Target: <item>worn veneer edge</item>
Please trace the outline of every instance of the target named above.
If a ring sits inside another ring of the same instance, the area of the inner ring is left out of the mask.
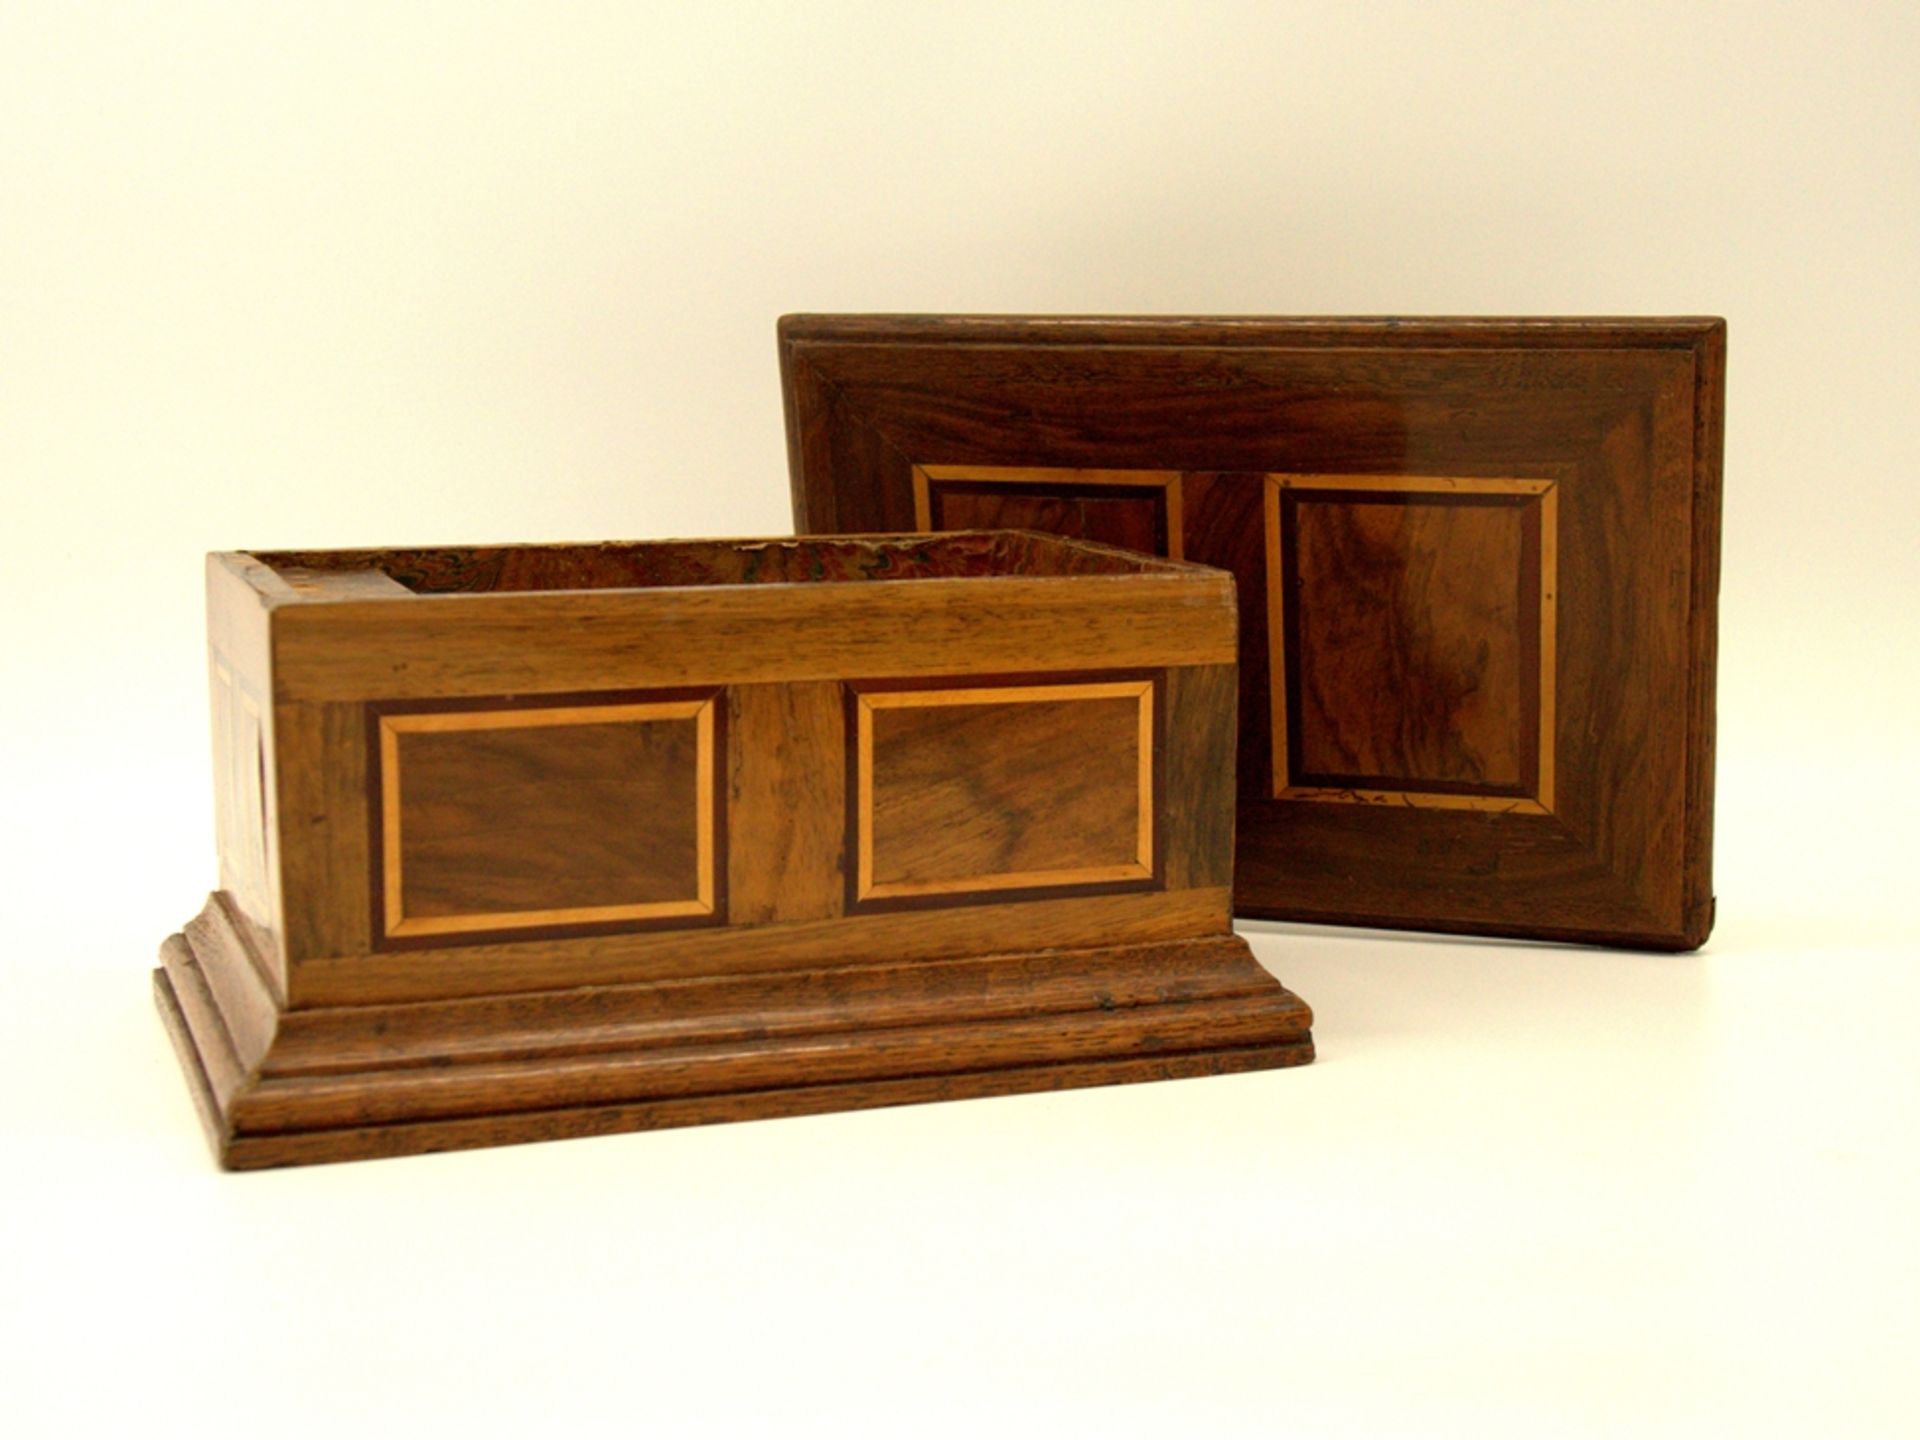
[[[1716,317],[1684,316],[1389,317],[1385,316],[1224,316],[1202,317],[958,315],[793,313],[780,318],[775,327],[784,363],[801,364],[808,346],[907,345],[926,343],[999,347],[1097,345],[1120,348],[1178,347],[1188,351],[1211,343],[1222,348],[1315,347],[1417,348],[1438,342],[1473,348],[1669,348],[1694,345],[1705,331],[1725,323]]]
[[[1692,950],[1704,944],[1713,929],[1716,908],[1711,869],[1715,776],[1718,615],[1722,544],[1721,517],[1724,483],[1724,422],[1727,325],[1723,318],[1703,322],[1693,341],[1695,368],[1695,427],[1690,580],[1689,671],[1686,764],[1687,825],[1683,846],[1683,942],[1678,948]]]

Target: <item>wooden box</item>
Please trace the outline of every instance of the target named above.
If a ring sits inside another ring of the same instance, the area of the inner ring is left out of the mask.
[[[1715,319],[1390,320],[792,316],[780,328],[797,529],[803,532],[1019,526],[1222,566],[1238,578],[1242,626],[1236,912],[1244,916],[1689,949],[1710,931],[1714,701],[1725,323]]]
[[[221,1160],[249,1167],[1303,1063],[1312,1057],[1308,1008],[1266,974],[1230,929],[1236,669],[1235,590],[1227,573],[1032,533],[946,536],[213,555],[207,564],[221,889],[163,952],[156,992]]]

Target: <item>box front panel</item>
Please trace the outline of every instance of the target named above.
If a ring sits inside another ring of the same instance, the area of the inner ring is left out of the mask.
[[[299,835],[292,992],[298,1005],[512,990],[1010,950],[1151,941],[1225,931],[1231,862],[1234,667],[1218,665],[1157,669],[1053,671],[736,685],[702,690],[630,691],[281,707],[280,724],[300,741],[301,773],[355,780],[298,787]]]

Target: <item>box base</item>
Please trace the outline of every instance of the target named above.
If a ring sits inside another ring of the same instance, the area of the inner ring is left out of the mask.
[[[155,996],[217,1156],[227,1168],[260,1168],[972,1097],[1236,1072],[1301,1064],[1313,1059],[1310,1008],[1260,968],[1243,939],[1228,933],[1180,941],[541,992],[440,1002],[280,1011],[218,895],[199,919],[163,944]]]

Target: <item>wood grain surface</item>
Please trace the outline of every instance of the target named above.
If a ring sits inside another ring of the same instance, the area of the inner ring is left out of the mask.
[[[1152,881],[1155,874],[1155,680],[1132,680],[852,691],[853,821],[858,857],[854,902]]]
[[[1181,478],[1179,472],[968,466],[914,466],[915,527],[930,531],[1001,527],[1041,531],[1177,559],[1182,558],[1184,542]]]
[[[948,958],[994,948],[1075,949],[1107,943],[1145,943],[1229,930],[1229,891],[1225,883],[1123,893],[1024,895],[978,904],[846,913],[845,884],[836,873],[831,914],[823,918],[708,927],[625,927],[608,931],[521,939],[464,936],[445,943],[303,958],[291,967],[288,1003],[297,1008],[371,1002],[424,1001],[453,996],[477,997],[568,986],[599,986],[642,981],[672,983],[722,973],[764,973],[813,964],[870,964],[896,960]]]
[[[1281,475],[1267,477],[1267,583],[1272,665],[1274,795],[1279,797],[1484,808],[1510,814],[1521,800],[1529,813],[1551,814],[1556,613],[1557,498],[1555,481],[1438,477],[1336,477]]]
[[[728,912],[733,925],[822,920],[839,913],[844,885],[846,845],[844,830],[845,754],[843,686],[835,681],[798,684],[733,686],[728,689],[729,830],[751,838],[748,844],[729,847]]]
[[[785,625],[768,626],[766,593],[759,587],[557,593],[486,593],[424,597],[426,605],[352,600],[276,611],[275,694],[280,701],[357,701],[373,694],[397,699],[678,687],[833,679],[850,674],[1004,672],[1032,669],[1070,634],[1077,663],[1102,669],[1156,665],[1173,649],[1195,663],[1230,663],[1237,657],[1235,638],[1215,625],[1229,588],[1225,578],[1197,568],[1189,573],[1093,576],[1072,587],[1044,578],[1017,577],[995,582],[985,594],[974,580],[946,578],[862,587],[800,584],[780,593]]]
[[[1725,324],[1715,319],[1334,320],[789,316],[779,328],[797,525],[805,532],[941,523],[916,496],[915,472],[1177,473],[1184,555],[1231,571],[1241,592],[1240,769],[1236,909],[1241,915],[1686,949],[1702,944],[1711,926],[1712,733]],[[1293,498],[1294,529],[1279,565],[1268,564],[1266,498],[1276,479],[1322,492]],[[1028,523],[1081,524],[1064,480],[1053,512],[1030,481],[1017,497]],[[1436,480],[1515,498],[1458,515],[1423,485]],[[966,513],[975,524],[1000,515],[983,489]],[[1396,515],[1384,497],[1406,491]]]
[[[616,703],[376,712],[381,818],[383,933],[386,937],[550,928],[562,924],[715,915],[718,893],[716,697]]]
[[[1300,506],[1293,552],[1300,590],[1288,658],[1299,698],[1284,719],[1297,729],[1293,772],[1307,783],[1369,785],[1416,791],[1424,781],[1514,794],[1521,787],[1524,741],[1538,713],[1522,696],[1523,639],[1519,613],[1520,523],[1509,507],[1413,505],[1358,501]]]

